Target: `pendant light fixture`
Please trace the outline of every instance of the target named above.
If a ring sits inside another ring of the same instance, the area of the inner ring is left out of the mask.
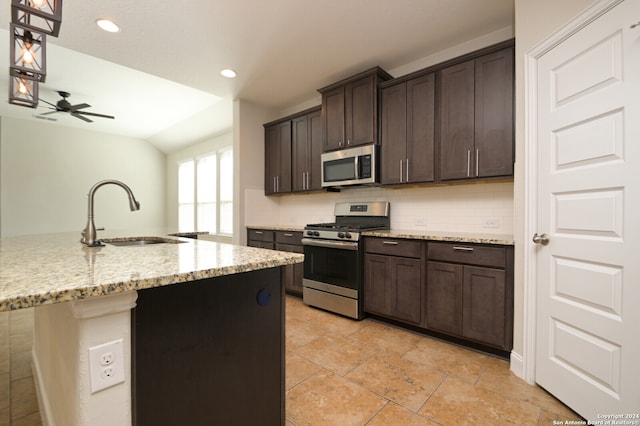
[[[52,36],[57,37],[60,31],[62,11],[62,0],[12,0],[11,6],[12,12],[12,22],[21,25],[25,28],[43,33]]]
[[[38,104],[38,92],[39,84],[37,81],[20,77],[11,76],[9,83],[9,103],[16,105],[28,107],[32,108],[36,108]]]
[[[10,26],[10,72],[11,76],[34,80],[40,82],[44,82],[46,77],[46,34],[29,29],[17,24],[11,23]]]
[[[39,84],[44,82],[46,77],[46,35],[57,37],[60,31],[62,12],[62,0],[11,0],[10,47],[10,54],[9,103],[34,108],[38,106],[38,92]]]

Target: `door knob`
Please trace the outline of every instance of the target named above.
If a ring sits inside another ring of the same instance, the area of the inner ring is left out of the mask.
[[[544,233],[540,235],[541,234],[535,233],[532,239],[532,240],[535,244],[539,244],[546,245],[549,243],[549,237],[548,235]]]

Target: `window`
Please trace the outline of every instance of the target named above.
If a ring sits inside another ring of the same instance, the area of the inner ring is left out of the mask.
[[[178,166],[178,221],[179,231],[184,232],[197,231],[215,234],[232,234],[233,230],[233,154],[231,149],[226,149],[202,157],[181,162]]]

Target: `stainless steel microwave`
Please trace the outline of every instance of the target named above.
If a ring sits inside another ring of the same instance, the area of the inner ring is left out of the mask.
[[[335,151],[322,154],[321,158],[322,168],[322,187],[342,187],[352,185],[370,185],[378,183],[377,162],[377,146],[373,145],[365,145],[352,148]]]

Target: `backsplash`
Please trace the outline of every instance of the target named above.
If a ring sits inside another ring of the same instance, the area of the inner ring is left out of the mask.
[[[263,192],[258,190],[246,191],[246,225],[286,225],[302,227],[308,223],[329,222],[334,220],[334,206],[336,202],[351,201],[389,201],[391,205],[391,225],[393,229],[401,230],[432,231],[449,231],[500,234],[513,234],[513,182],[490,183],[392,189],[377,187],[367,188],[361,187],[343,190],[337,193],[323,192],[325,193],[291,195],[276,197],[265,197]]]

